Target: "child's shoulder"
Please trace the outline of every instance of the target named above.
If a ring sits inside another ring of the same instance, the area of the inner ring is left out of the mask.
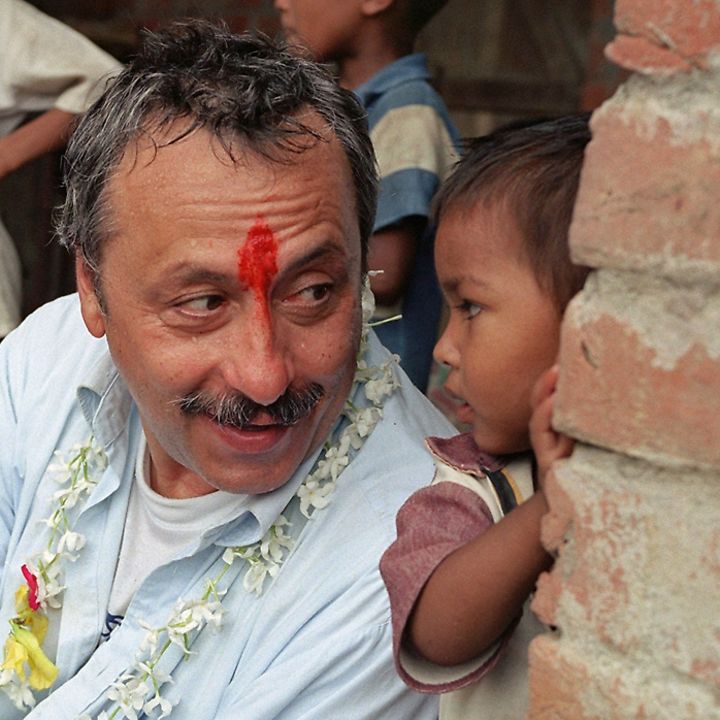
[[[469,431],[446,438],[442,437],[426,437],[426,445],[435,459],[452,466],[459,471],[471,474],[481,475],[500,470],[508,463],[502,458],[496,457],[479,448]]]
[[[413,104],[430,104],[444,107],[444,103],[431,84],[431,76],[425,55],[421,53],[414,53],[402,57],[383,67],[361,86],[356,91],[364,102],[383,108]]]
[[[426,438],[426,444],[435,461],[436,469],[433,484],[450,483],[464,487],[483,498],[488,506],[495,521],[529,498],[534,492],[533,469],[532,454],[528,452],[510,456],[496,457],[479,448],[470,433],[464,433],[447,438],[433,437]]]

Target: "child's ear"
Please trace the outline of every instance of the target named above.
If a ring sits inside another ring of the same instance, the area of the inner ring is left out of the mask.
[[[368,17],[377,15],[387,10],[394,5],[396,0],[362,0],[361,5],[361,9],[364,15]]]

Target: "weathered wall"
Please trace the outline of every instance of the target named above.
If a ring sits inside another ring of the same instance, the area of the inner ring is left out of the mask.
[[[607,49],[608,56],[634,75],[596,112],[571,233],[574,260],[597,268],[584,290],[572,303],[564,322],[555,424],[580,441],[572,458],[557,465],[549,492],[551,511],[544,525],[544,542],[560,555],[551,573],[542,577],[533,607],[555,630],[531,645],[531,720],[718,720],[720,714],[720,272],[720,6],[719,0],[618,0],[614,13],[618,36]]]

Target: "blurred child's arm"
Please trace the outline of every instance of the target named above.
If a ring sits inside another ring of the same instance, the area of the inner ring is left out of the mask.
[[[555,365],[541,376],[534,387],[531,400],[533,411],[530,422],[530,437],[537,465],[539,486],[544,489],[546,476],[552,463],[559,459],[568,457],[572,451],[574,443],[571,438],[555,431],[551,425],[554,397],[558,374],[558,369]]]
[[[20,127],[8,135],[0,139],[0,179],[21,167],[26,163],[52,150],[58,149],[64,145],[69,135],[70,127],[75,115],[60,109],[53,108]]]
[[[398,302],[404,293],[412,273],[417,245],[420,239],[425,226],[425,218],[413,216],[404,219],[397,224],[374,233],[370,239],[368,265],[371,270],[382,270],[382,273],[371,276],[371,288],[379,305],[389,306]]]
[[[420,594],[407,627],[406,639],[420,655],[434,663],[448,666],[457,665],[476,658],[492,646],[521,614],[523,604],[534,588],[538,575],[552,565],[552,559],[540,544],[540,522],[548,509],[543,492],[539,491],[495,524],[448,556],[435,569]]]

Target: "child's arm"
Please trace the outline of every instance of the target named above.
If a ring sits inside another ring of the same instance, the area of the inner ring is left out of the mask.
[[[368,261],[370,269],[383,271],[370,277],[371,288],[378,304],[388,306],[395,304],[403,295],[411,277],[417,245],[420,240],[425,224],[425,218],[412,216],[404,219],[399,223],[374,233],[370,239]]]
[[[439,665],[457,665],[478,657],[496,641],[520,614],[524,602],[534,587],[538,575],[552,565],[552,559],[540,544],[540,522],[547,509],[544,494],[540,491],[484,532],[451,554],[438,565],[421,592],[408,625],[406,638],[420,655]]]
[[[535,585],[538,575],[552,565],[552,558],[544,549],[540,541],[541,518],[548,510],[543,488],[547,472],[552,462],[570,454],[573,442],[551,428],[552,403],[558,369],[553,368],[540,377],[532,396],[533,413],[530,423],[531,440],[538,464],[538,489],[533,496],[484,532],[450,555],[438,565],[421,592],[408,625],[407,638],[417,651],[428,660],[441,665],[456,665],[478,657],[494,643],[520,614],[525,601]]]
[[[75,115],[60,109],[53,108],[20,127],[8,135],[0,139],[0,179],[18,169],[26,163],[52,150],[62,147],[68,138],[70,127]]]

